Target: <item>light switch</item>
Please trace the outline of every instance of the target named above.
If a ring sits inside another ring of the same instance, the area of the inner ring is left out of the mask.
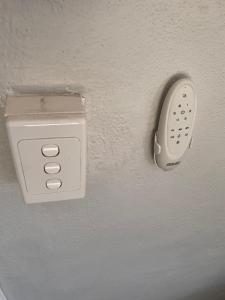
[[[59,163],[51,162],[50,163],[46,163],[44,167],[44,171],[48,174],[58,174],[56,173],[60,172],[61,167]]]
[[[22,190],[24,196],[25,202],[30,203],[56,201],[79,198],[84,197],[86,185],[86,131],[85,104],[83,99],[78,95],[72,96],[11,96],[7,98],[5,115],[8,134],[17,174]]]
[[[48,189],[55,190],[59,189],[61,187],[62,183],[60,179],[49,179],[48,181],[47,179],[46,185]]]
[[[53,157],[58,155],[59,153],[59,149],[58,145],[44,145],[42,148],[42,154],[47,157]]]

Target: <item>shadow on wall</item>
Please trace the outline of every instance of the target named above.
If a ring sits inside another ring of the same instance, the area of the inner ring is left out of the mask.
[[[178,299],[181,300],[224,300],[225,298],[225,283],[223,286],[219,286],[214,288],[210,288],[206,290],[197,292],[198,293],[194,293],[184,298]]]
[[[4,113],[4,109],[2,106],[0,109],[0,135],[1,139],[0,146],[0,169],[5,171],[0,173],[0,184],[5,184],[9,183],[16,182],[16,177],[11,155],[8,139],[6,131]]]

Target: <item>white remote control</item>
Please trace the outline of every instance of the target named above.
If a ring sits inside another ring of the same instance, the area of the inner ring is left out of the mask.
[[[192,134],[194,125],[197,106],[197,100],[193,84],[191,80],[186,78],[177,80],[170,88],[163,103],[157,131],[155,134],[154,147],[154,158],[157,166],[165,170],[169,170],[179,165],[186,151],[190,146],[192,139]]]

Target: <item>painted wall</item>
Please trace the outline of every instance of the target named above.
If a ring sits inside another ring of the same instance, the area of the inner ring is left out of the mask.
[[[24,204],[15,176],[2,117],[0,127],[0,282],[9,300],[173,300],[208,299],[225,299],[225,290],[221,288],[225,281],[225,123],[225,2],[218,0],[159,0],[75,0],[0,0],[0,90],[1,96],[13,87],[17,91],[22,86],[32,90],[32,86],[46,89],[67,87],[81,92],[86,96],[88,104],[88,186],[86,199],[28,206]],[[189,73],[196,85],[199,100],[196,130],[194,134],[194,145],[183,164],[173,172],[165,173],[155,168],[150,153],[150,142],[155,123],[160,96],[167,81],[176,73]]]

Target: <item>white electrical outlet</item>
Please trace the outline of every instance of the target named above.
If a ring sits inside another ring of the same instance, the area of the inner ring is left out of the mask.
[[[85,196],[86,176],[86,132],[85,103],[83,98],[77,94],[72,96],[7,96],[5,116],[8,134],[13,157],[17,174],[22,190],[24,196],[25,202],[30,203],[45,202],[81,198]]]
[[[161,168],[165,170],[169,170],[179,165],[186,151],[190,146],[192,139],[192,134],[195,120],[197,105],[196,92],[195,94],[194,86],[191,80],[186,78],[187,79],[181,79],[175,82],[170,88],[163,103],[157,131],[155,135],[154,148],[154,156],[156,164]]]

